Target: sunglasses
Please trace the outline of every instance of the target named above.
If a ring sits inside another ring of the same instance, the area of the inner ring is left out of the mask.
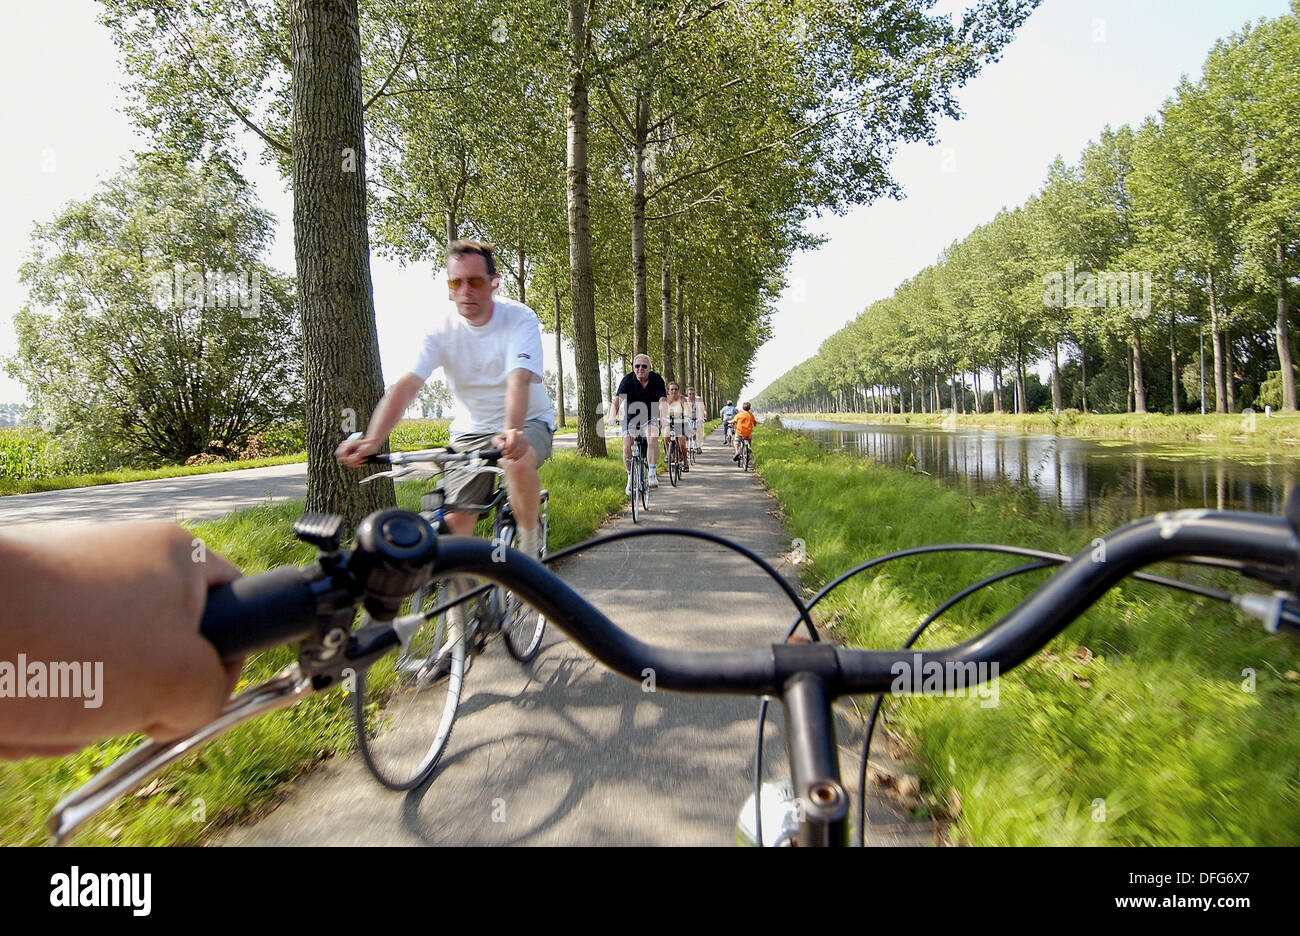
[[[633,369],[648,369],[650,365],[642,364],[636,364]]]
[[[489,282],[488,278],[480,275],[476,275],[464,279],[460,278],[449,278],[447,282],[450,291],[454,292],[460,289],[462,285],[466,285],[475,290],[480,290],[486,287]]]

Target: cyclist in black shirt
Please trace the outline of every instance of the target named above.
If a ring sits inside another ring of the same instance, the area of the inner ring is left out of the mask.
[[[648,355],[639,354],[634,357],[634,370],[621,381],[612,404],[611,420],[616,426],[621,404],[627,420],[627,430],[623,435],[623,460],[628,476],[625,493],[631,495],[631,480],[630,467],[632,438],[646,435],[648,440],[649,473],[647,483],[650,488],[658,487],[656,468],[658,451],[657,441],[660,422],[666,417],[667,390],[662,376],[652,371]]]

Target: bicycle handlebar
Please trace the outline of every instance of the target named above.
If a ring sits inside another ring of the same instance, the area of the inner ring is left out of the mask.
[[[742,651],[686,651],[650,645],[628,634],[537,561],[510,549],[504,555],[489,542],[468,537],[439,537],[434,565],[438,573],[473,575],[509,587],[606,666],[637,682],[646,668],[653,669],[657,686],[674,691],[779,696],[787,680],[798,672],[816,673],[832,696],[890,692],[900,668],[937,663],[944,669],[944,692],[954,666],[995,665],[1002,673],[1015,667],[1052,639],[1119,581],[1146,565],[1182,556],[1248,559],[1284,568],[1294,582],[1300,575],[1300,537],[1285,519],[1243,513],[1196,510],[1162,515],[1132,523],[1106,536],[1065,565],[992,627],[966,642],[943,649],[919,651],[865,650],[818,645],[787,644]],[[209,604],[202,630],[226,654],[233,638],[243,647],[264,646],[311,631],[314,612],[308,609],[312,589],[297,568],[277,570],[214,589],[231,593]],[[1284,613],[1273,629],[1300,632]],[[274,637],[259,637],[259,626],[274,632]]]
[[[421,450],[409,452],[392,452],[384,454],[374,454],[366,457],[365,464],[388,464],[397,466],[430,462],[441,465],[477,461],[482,461],[493,465],[502,458],[502,450],[494,448],[465,452],[456,452],[449,448],[430,450]]]
[[[339,518],[302,518],[300,535],[321,545],[317,563],[303,567],[285,567],[211,588],[200,629],[227,661],[254,650],[304,639],[298,659],[273,679],[230,700],[219,719],[179,740],[146,743],[66,797],[53,812],[49,826],[60,842],[90,816],[174,760],[233,725],[295,702],[311,691],[327,689],[388,653],[399,643],[398,629],[411,619],[394,620],[405,597],[436,575],[473,575],[508,587],[607,667],[636,682],[652,669],[656,686],[673,691],[781,696],[791,728],[790,755],[796,791],[807,801],[807,820],[800,833],[803,844],[834,844],[844,832],[847,800],[839,778],[828,702],[837,696],[873,693],[932,693],[967,688],[1013,669],[1049,641],[1120,580],[1144,566],[1182,556],[1245,561],[1275,567],[1269,580],[1288,584],[1286,593],[1238,596],[1237,607],[1264,619],[1268,630],[1300,637],[1300,604],[1294,595],[1300,582],[1300,497],[1284,517],[1190,509],[1137,521],[1093,542],[990,628],[964,643],[937,650],[862,650],[815,644],[779,644],[753,650],[696,652],[649,645],[622,630],[536,559],[476,537],[438,536],[422,516],[395,508],[371,514],[358,529],[356,549],[338,549]],[[353,630],[354,609],[362,602],[378,624]]]

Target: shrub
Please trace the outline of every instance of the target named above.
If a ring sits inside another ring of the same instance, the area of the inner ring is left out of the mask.
[[[1265,380],[1260,386],[1258,393],[1252,402],[1256,409],[1262,409],[1265,405],[1270,406],[1274,409],[1280,409],[1282,405],[1282,380],[1281,369],[1269,371]],[[1300,370],[1293,368],[1297,375],[1300,380]],[[1242,406],[1249,405],[1243,401]]]

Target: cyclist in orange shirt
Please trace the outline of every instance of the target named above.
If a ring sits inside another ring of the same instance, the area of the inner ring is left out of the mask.
[[[733,431],[733,461],[739,463],[739,448],[741,439],[750,440],[756,419],[751,410],[750,402],[746,401],[743,405],[743,410],[735,416],[732,423]]]

